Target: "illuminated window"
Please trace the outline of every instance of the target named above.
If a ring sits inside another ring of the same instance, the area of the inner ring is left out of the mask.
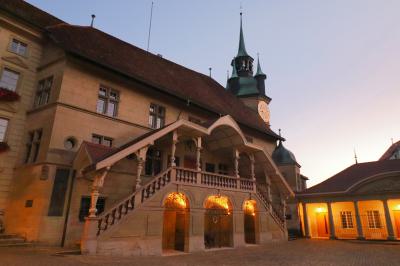
[[[340,211],[341,222],[342,224],[342,228],[347,229],[355,227],[353,225],[352,215],[351,211],[343,211],[341,213]]]
[[[0,87],[3,88],[7,89],[11,91],[16,91],[17,86],[20,74],[20,73],[17,72],[7,68],[4,68],[0,79]]]
[[[371,211],[367,211],[367,215],[368,223],[369,228],[373,229],[377,229],[382,227],[380,218],[380,214],[378,210],[369,210]]]
[[[25,56],[27,53],[27,44],[24,43],[16,39],[12,39],[12,41],[10,45],[10,51],[11,51],[17,54]]]
[[[153,104],[150,104],[149,115],[149,126],[154,129],[157,129],[163,127],[165,124],[165,113],[166,113],[165,109],[166,108],[156,104],[151,103]]]
[[[109,116],[116,117],[117,115],[118,104],[119,98],[119,92],[116,91],[112,89],[101,86],[99,90],[98,95],[97,108],[96,106],[97,113],[104,114]]]
[[[170,194],[169,194],[165,201],[164,206],[169,209],[176,209],[187,208],[188,206],[186,198],[184,194],[182,193],[175,192]]]
[[[35,107],[43,105],[48,103],[50,98],[50,93],[53,82],[53,76],[46,78],[39,81],[37,90],[36,95],[34,107],[35,105]]]

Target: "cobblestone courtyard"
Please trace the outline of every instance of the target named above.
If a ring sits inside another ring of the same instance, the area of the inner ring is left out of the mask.
[[[150,265],[154,266],[161,265],[250,265],[329,265],[372,265],[376,266],[385,265],[400,265],[400,245],[394,245],[378,243],[362,242],[330,241],[319,240],[298,240],[284,243],[277,243],[259,246],[251,246],[243,248],[214,251],[210,251],[191,254],[157,257],[112,257],[96,256],[92,257],[77,255],[57,255],[60,249],[40,247],[30,247],[0,248],[0,265],[55,265],[59,266],[68,265],[116,265],[120,266],[127,265]]]

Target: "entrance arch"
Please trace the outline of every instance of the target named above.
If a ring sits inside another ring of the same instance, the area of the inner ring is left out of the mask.
[[[205,203],[205,208],[206,208],[204,220],[204,238],[205,248],[233,247],[233,226],[232,209],[232,205],[228,197],[218,195],[216,196],[209,196]]]
[[[163,250],[174,250],[183,251],[187,250],[188,246],[188,237],[189,215],[189,202],[187,198],[183,193],[173,192],[168,195],[164,202],[164,209],[163,231],[162,246]]]
[[[254,200],[246,200],[244,203],[244,227],[245,239],[245,243],[250,244],[256,244],[256,201]]]

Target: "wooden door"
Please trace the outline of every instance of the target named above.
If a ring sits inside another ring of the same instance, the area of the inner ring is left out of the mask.
[[[397,238],[400,238],[400,210],[395,210],[394,213],[395,227],[397,231]]]
[[[177,250],[184,251],[185,237],[185,228],[186,220],[185,218],[186,216],[184,212],[176,212],[175,232],[175,250]]]
[[[318,213],[316,214],[317,220],[317,231],[318,237],[328,237],[328,226],[327,217],[327,213]]]
[[[244,222],[245,238],[245,242],[249,244],[255,244],[255,216],[254,216],[250,214],[245,214],[244,217]]]

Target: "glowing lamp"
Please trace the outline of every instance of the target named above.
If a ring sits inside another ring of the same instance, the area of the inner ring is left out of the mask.
[[[399,211],[400,211],[400,204],[399,204],[395,206],[394,209],[394,210]]]
[[[325,208],[319,207],[318,208],[317,207],[315,211],[318,213],[321,213],[326,212]]]

